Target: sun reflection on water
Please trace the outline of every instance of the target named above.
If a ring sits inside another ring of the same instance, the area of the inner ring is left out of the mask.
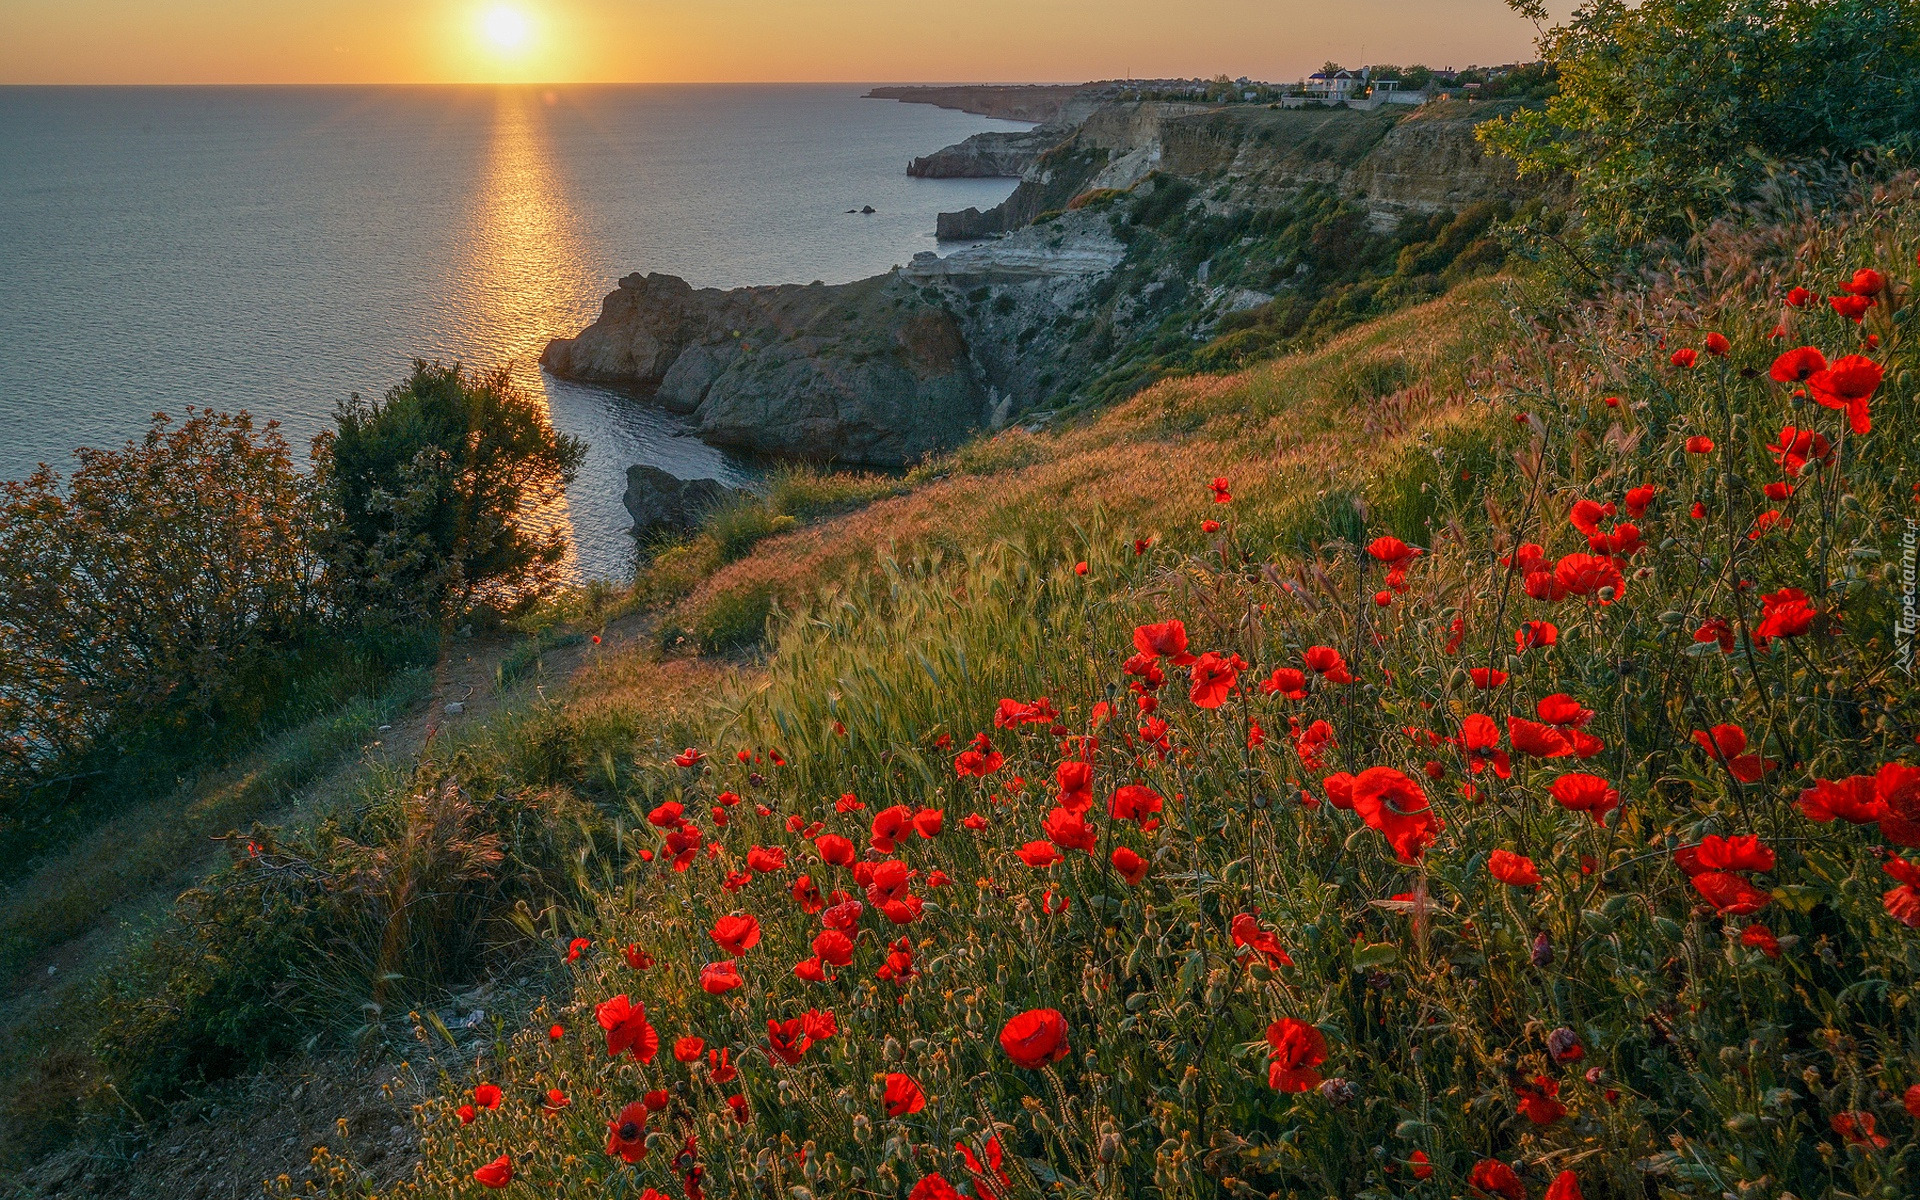
[[[463,345],[490,347],[494,362],[508,362],[515,383],[536,398],[551,419],[551,403],[537,358],[549,338],[574,332],[593,319],[596,288],[576,223],[552,162],[547,125],[551,96],[532,89],[499,87],[483,182],[465,236],[466,258],[449,299],[451,321]],[[564,496],[535,514],[542,528],[562,527],[568,532],[567,578],[578,581],[580,572],[569,502]]]

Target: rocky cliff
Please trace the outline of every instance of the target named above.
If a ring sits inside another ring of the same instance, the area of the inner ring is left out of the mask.
[[[987,418],[988,399],[956,317],[893,274],[838,287],[794,285],[723,290],[694,288],[675,276],[633,274],[604,300],[599,319],[577,336],[548,343],[541,364],[559,376],[610,384],[693,417],[703,438],[720,446],[845,464],[895,466],[957,441]]]
[[[1001,119],[1032,122],[1044,124],[1076,119],[1069,110],[1097,85],[977,85],[921,86],[904,85],[875,87],[864,98],[895,100],[908,103],[921,103]]]
[[[1037,162],[1041,155],[1072,134],[1072,127],[1050,125],[1023,132],[990,131],[975,135],[960,143],[912,160],[907,171],[909,176],[921,178],[1020,178]]]

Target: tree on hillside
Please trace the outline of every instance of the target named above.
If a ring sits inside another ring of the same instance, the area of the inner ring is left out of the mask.
[[[1480,127],[1481,140],[1515,160],[1524,174],[1567,173],[1592,227],[1629,242],[1677,234],[1746,200],[1777,166],[1830,156],[1845,162],[1882,147],[1910,152],[1920,120],[1920,0],[1885,0],[1873,4],[1814,0],[1586,0],[1565,23],[1544,34],[1540,49],[1559,77],[1558,91],[1543,108],[1523,111]],[[1540,0],[1509,0],[1510,6],[1539,22],[1548,19]]]
[[[411,377],[375,402],[356,396],[338,406],[335,429],[316,438],[314,451],[320,490],[333,512],[321,542],[337,589],[349,605],[405,616],[453,613],[478,605],[513,609],[553,589],[566,548],[566,529],[552,518],[585,454],[585,443],[554,431],[537,402],[513,385],[505,368],[470,377],[461,366],[416,361]]]

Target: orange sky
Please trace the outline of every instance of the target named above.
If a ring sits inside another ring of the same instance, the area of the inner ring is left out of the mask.
[[[1296,78],[1327,60],[1463,66],[1530,58],[1534,29],[1498,0],[347,0],[0,0],[0,83],[433,83],[437,82],[1062,80],[1227,73],[1279,80]],[[493,8],[516,9],[526,27],[526,44],[509,52],[487,41],[485,15]]]

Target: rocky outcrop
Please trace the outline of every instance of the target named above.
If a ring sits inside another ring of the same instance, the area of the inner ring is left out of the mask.
[[[633,274],[604,300],[599,319],[577,336],[549,342],[540,362],[558,376],[612,385],[692,416],[705,441],[748,451],[854,465],[897,466],[956,443],[986,419],[989,402],[957,318],[894,274],[834,287],[820,285],[697,290],[675,276]]]
[[[628,467],[623,504],[634,522],[632,532],[637,538],[665,532],[685,532],[694,529],[707,514],[741,492],[710,478],[683,480],[659,468],[641,464]]]
[[[1073,119],[1070,110],[1093,85],[957,85],[953,86],[886,86],[873,88],[864,98],[889,99],[910,103],[920,103],[1001,119],[1033,122],[1042,124]]]
[[[1043,126],[1029,132],[985,132],[910,162],[908,176],[922,178],[1019,178],[1033,166],[1044,152],[1072,134],[1071,127]]]

